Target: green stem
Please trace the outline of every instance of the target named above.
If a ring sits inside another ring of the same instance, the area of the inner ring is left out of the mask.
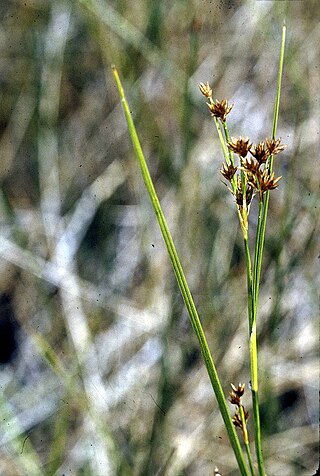
[[[260,280],[261,268],[264,243],[266,225],[269,203],[270,190],[265,193],[265,201],[260,200],[256,240],[255,258],[254,267],[255,272],[254,287],[254,296],[255,304],[257,307]],[[276,98],[274,110],[272,133],[272,139],[276,139],[277,126],[279,113],[280,101],[281,85],[283,70],[284,53],[286,32],[286,27],[284,23],[282,33],[282,38],[280,54],[278,76]],[[267,167],[272,173],[273,163],[273,156],[268,157]]]
[[[252,388],[252,397],[253,413],[254,421],[255,439],[256,453],[258,465],[259,472],[259,476],[265,476],[265,472],[264,465],[262,450],[261,437],[260,415],[259,408],[259,402],[258,391],[254,391]]]
[[[224,130],[226,142],[228,144],[229,141],[230,143],[230,137],[228,129],[226,122],[222,122]],[[234,164],[233,153],[231,149],[228,149],[229,153],[229,159],[230,163],[234,166]]]
[[[253,291],[253,305],[252,328],[250,336],[250,360],[252,391],[252,398],[254,422],[256,451],[259,471],[259,476],[265,476],[265,472],[264,467],[262,451],[260,421],[258,387],[258,368],[256,323],[257,313],[260,281],[264,244],[270,192],[266,191],[264,199],[260,198],[259,205],[259,213],[256,236],[253,276],[253,281],[252,285]],[[279,112],[281,84],[283,68],[284,53],[286,30],[285,24],[283,25],[278,74],[276,100],[274,110],[272,134],[272,139],[276,138],[277,125]],[[272,172],[273,160],[273,156],[270,156],[267,163],[267,168]]]
[[[234,160],[233,153],[231,149],[228,149],[227,145],[230,140],[230,137],[228,129],[226,122],[222,122],[222,125],[224,130],[225,140],[223,138],[221,131],[220,125],[218,119],[214,117],[216,125],[218,132],[220,131],[220,135],[219,136],[225,158],[227,165],[231,165],[234,166]],[[232,178],[231,183],[234,195],[236,195],[237,187],[237,181],[236,176],[235,174]],[[239,218],[241,224],[241,214]]]
[[[257,313],[257,308],[254,295],[254,292],[251,292],[251,297],[248,293],[248,308],[249,314],[250,336],[249,352],[250,354],[250,366],[251,384],[254,428],[256,452],[259,471],[259,476],[265,476],[262,448],[261,436],[260,417],[259,409],[258,388],[258,362],[257,339],[257,325],[256,321]],[[251,306],[249,305],[251,300]],[[249,290],[249,283],[248,288]]]
[[[144,181],[166,245],[172,264],[180,290],[187,308],[194,331],[198,339],[203,357],[212,386],[217,399],[218,405],[228,433],[229,439],[233,449],[242,476],[249,476],[247,465],[245,461],[243,452],[233,424],[223,391],[205,336],[192,296],[190,291],[166,221],[151,178],[149,172],[135,127],[131,115],[122,85],[117,70],[113,66],[113,72],[124,111],[135,153],[139,163]]]
[[[230,165],[231,162],[229,157],[228,150],[227,146],[222,133],[219,121],[215,116],[214,118],[214,120],[218,135],[222,149],[225,159],[227,164]]]
[[[245,446],[248,459],[249,463],[250,471],[252,476],[255,476],[254,468],[253,463],[250,447],[249,443],[245,443]]]
[[[244,243],[246,258],[247,280],[248,303],[248,307],[249,329],[249,333],[251,333],[253,318],[253,303],[252,274],[252,270],[251,259],[248,241],[248,237],[244,237]]]
[[[263,245],[265,229],[263,231],[264,211],[266,210],[264,197],[262,195],[262,199],[259,199],[259,210],[257,226],[256,233],[255,252],[254,259],[254,266],[253,271],[254,269],[253,286],[253,301],[257,307],[258,302],[259,286],[260,282],[260,278],[262,259]],[[269,194],[267,191],[265,198],[269,198]]]
[[[251,476],[255,476],[255,474],[252,457],[250,447],[246,422],[244,411],[244,407],[240,404],[239,410],[240,416],[242,423],[242,430],[244,442],[248,459],[251,475]]]
[[[276,135],[278,120],[280,104],[280,100],[281,86],[283,71],[284,55],[286,35],[286,27],[285,22],[283,23],[282,36],[280,53],[279,64],[277,83],[277,88],[276,99],[275,103],[273,121],[272,138],[276,140]]]

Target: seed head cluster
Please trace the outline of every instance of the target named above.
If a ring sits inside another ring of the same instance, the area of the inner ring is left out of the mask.
[[[232,109],[233,105],[229,105],[228,100],[224,98],[220,101],[217,100],[213,101],[212,94],[212,89],[208,82],[199,84],[200,91],[208,100],[207,105],[212,116],[220,120],[225,132],[226,145],[229,150],[229,155],[222,167],[221,172],[222,176],[230,183],[229,189],[234,196],[236,203],[241,214],[244,208],[248,208],[255,193],[257,193],[262,202],[264,193],[277,188],[281,177],[275,177],[275,173],[270,171],[270,162],[271,158],[283,151],[286,146],[282,144],[280,139],[266,139],[257,144],[253,144],[248,137],[229,138],[227,131],[226,120],[228,115]],[[233,155],[233,153],[237,155],[239,159],[239,165],[235,165]]]
[[[240,164],[240,170],[244,171],[244,175],[246,183],[246,203],[250,204],[254,191],[258,192],[261,200],[264,193],[268,190],[273,190],[277,187],[281,177],[275,178],[274,172],[270,173],[266,165],[268,159],[271,155],[275,155],[284,150],[285,146],[280,143],[280,139],[276,140],[268,139],[257,144],[252,144],[248,138],[232,138],[227,144],[228,148],[239,156]],[[233,172],[235,167],[231,164],[229,166],[224,163],[220,173],[231,183],[235,172]],[[241,196],[243,200],[243,192],[242,181],[237,183],[237,189],[235,194],[237,204],[241,206]]]
[[[208,82],[204,83],[199,83],[199,91],[210,101],[206,103],[213,117],[219,118],[222,122],[226,122],[226,117],[230,112],[234,104],[229,105],[227,100],[225,99],[213,101],[212,94],[212,90]]]
[[[214,103],[211,98],[211,101],[207,104],[212,116],[219,118],[223,123],[224,121],[225,123],[227,114],[232,110],[233,104],[229,106],[227,100],[223,99],[220,101],[216,100]]]
[[[245,409],[241,402],[241,398],[244,394],[245,384],[239,383],[237,388],[235,385],[231,384],[232,390],[229,394],[229,402],[237,407],[234,417],[232,419],[234,426],[239,428],[242,432],[242,433],[246,432],[246,423],[249,417],[249,413]],[[241,412],[243,415],[243,420],[241,417]]]
[[[204,83],[199,83],[199,87],[200,91],[204,96],[208,98],[212,98],[212,90],[208,82]]]
[[[240,407],[241,403],[241,397],[243,396],[245,387],[245,384],[243,384],[239,383],[237,388],[231,382],[232,392],[229,392],[229,396],[230,396],[229,400],[232,404],[237,406]]]
[[[246,157],[250,149],[252,144],[250,142],[249,138],[245,138],[239,137],[241,138],[233,138],[227,144],[229,149],[238,155],[242,158]]]

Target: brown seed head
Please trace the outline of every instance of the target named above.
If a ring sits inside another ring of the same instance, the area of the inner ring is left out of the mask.
[[[270,155],[272,154],[275,155],[279,153],[285,149],[286,147],[286,145],[281,145],[281,139],[273,140],[275,139],[266,139],[266,145]]]
[[[235,193],[232,192],[235,197],[236,204],[241,208],[243,207],[243,197],[242,186],[240,178],[238,176],[238,181],[237,188]],[[246,203],[247,207],[251,203],[253,196],[253,188],[248,178],[248,173],[247,175],[247,179],[246,198]]]
[[[242,185],[240,177],[238,177],[237,187],[235,196],[236,200],[236,204],[240,207],[243,207],[243,200]]]
[[[215,103],[213,101],[208,103],[207,104],[212,116],[219,118],[223,123],[224,121],[225,123],[227,114],[229,114],[233,106],[233,104],[229,106],[227,101],[226,99],[222,99],[221,101],[216,100]]]
[[[238,412],[237,411],[232,419],[232,423],[233,421],[234,426],[240,428],[242,430],[243,428],[242,421],[240,416]]]
[[[268,150],[266,149],[264,141],[262,141],[257,144],[258,145],[254,144],[253,146],[250,150],[250,152],[255,159],[257,160],[259,164],[265,163],[267,159],[269,154],[270,154]]]
[[[268,190],[271,190],[277,188],[278,183],[282,177],[281,176],[276,178],[274,178],[274,171],[270,176],[268,170],[264,170],[260,175],[259,179],[260,192],[263,193]]]
[[[228,146],[230,150],[231,150],[237,154],[241,157],[244,158],[248,153],[252,144],[250,142],[249,138],[245,138],[239,137],[241,138],[232,138],[230,142],[228,142]]]
[[[200,82],[198,86],[200,91],[204,96],[208,98],[212,98],[212,90],[208,82],[204,83]]]
[[[248,186],[252,189],[254,189],[259,190],[260,176],[262,175],[262,171],[259,169],[253,173],[251,171],[246,173],[246,177]]]
[[[223,167],[220,171],[221,175],[222,174],[230,183],[237,169],[237,167],[232,165],[233,164],[228,165],[225,163],[223,163]]]
[[[248,183],[246,191],[246,202],[248,206],[251,202],[253,197],[253,189]]]
[[[257,173],[258,170],[260,166],[260,163],[255,159],[251,157],[246,157],[242,159],[242,165],[245,170],[254,174]]]
[[[232,383],[231,386],[232,388],[234,393],[240,398],[243,396],[245,387],[245,384],[240,383],[239,382],[238,387],[235,387]]]
[[[240,406],[241,403],[240,400],[239,396],[237,395],[233,392],[229,392],[230,397],[229,400],[231,404],[235,405]]]

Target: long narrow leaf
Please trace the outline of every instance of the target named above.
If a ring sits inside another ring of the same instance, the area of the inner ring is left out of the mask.
[[[113,66],[113,72],[121,100],[135,153],[139,163],[144,181],[166,245],[172,264],[180,290],[187,308],[194,331],[198,339],[207,370],[228,434],[230,442],[237,460],[241,475],[248,476],[249,472],[245,462],[244,457],[230,414],[223,391],[201,323],[189,288],[173,241],[152,181],[143,153],[121,82],[117,70]]]

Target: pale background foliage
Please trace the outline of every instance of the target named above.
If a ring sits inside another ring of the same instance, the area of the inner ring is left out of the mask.
[[[1,224],[0,243],[0,365],[1,400],[0,475],[123,475],[212,476],[216,464],[223,476],[238,474],[221,419],[131,147],[110,67],[115,62],[122,77],[152,175],[203,323],[226,395],[231,383],[249,382],[247,339],[245,260],[235,209],[219,173],[223,158],[211,119],[196,83],[209,80],[217,99],[225,97],[235,104],[229,119],[231,135],[249,135],[254,142],[270,137],[282,23],[286,17],[288,31],[278,133],[288,148],[275,161],[276,172],[283,176],[279,189],[271,194],[258,320],[260,351],[261,407],[267,475],[312,476],[317,469],[319,248],[316,241],[319,231],[319,175],[316,163],[319,149],[319,52],[320,32],[316,1],[312,1],[84,0],[20,0],[0,2],[0,19],[0,129]],[[39,334],[55,352],[45,357]],[[253,230],[257,208],[253,205],[250,217]],[[243,397],[250,412],[250,392]],[[65,368],[58,370],[58,357]]]

